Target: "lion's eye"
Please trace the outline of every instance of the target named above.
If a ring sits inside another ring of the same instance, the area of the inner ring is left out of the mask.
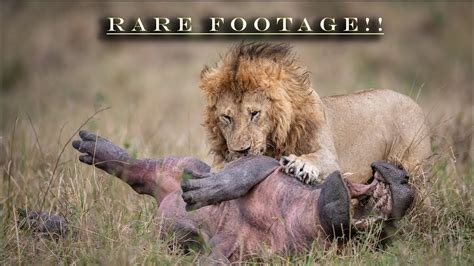
[[[221,119],[225,124],[230,125],[232,122],[232,118],[230,116],[226,115],[221,115]]]
[[[251,114],[251,121],[255,121],[258,117],[260,113],[260,111],[252,111]]]

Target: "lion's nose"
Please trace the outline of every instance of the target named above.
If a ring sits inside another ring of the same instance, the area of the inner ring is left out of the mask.
[[[235,152],[243,155],[247,155],[249,153],[250,149],[250,147],[246,147],[248,148],[244,148],[239,150],[235,150]]]

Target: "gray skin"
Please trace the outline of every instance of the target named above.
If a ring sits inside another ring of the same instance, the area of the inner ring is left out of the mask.
[[[208,245],[211,249],[210,260],[221,262],[234,261],[268,253],[287,254],[291,252],[308,250],[315,240],[324,248],[336,237],[347,238],[351,229],[350,198],[368,197],[379,182],[386,182],[391,188],[392,198],[402,204],[394,203],[391,216],[396,217],[403,215],[411,202],[412,196],[406,182],[406,173],[395,166],[382,162],[377,162],[372,165],[373,171],[378,174],[369,185],[355,184],[343,180],[339,172],[334,172],[326,178],[323,184],[314,186],[304,184],[284,174],[280,169],[279,163],[272,158],[260,156],[251,156],[242,158],[230,163],[220,173],[210,173],[210,167],[200,160],[190,157],[167,157],[159,159],[133,159],[122,149],[107,140],[86,131],[79,132],[81,139],[73,141],[72,146],[83,154],[78,158],[82,162],[94,166],[116,176],[128,184],[138,193],[154,196],[158,204],[157,217],[160,221],[164,231],[170,231],[178,235],[181,243],[185,245]]]
[[[32,232],[55,237],[60,237],[65,236],[68,232],[68,224],[66,220],[62,217],[58,215],[52,215],[47,212],[34,211],[23,209],[17,209],[17,213],[19,218],[17,223],[20,229],[33,231]]]

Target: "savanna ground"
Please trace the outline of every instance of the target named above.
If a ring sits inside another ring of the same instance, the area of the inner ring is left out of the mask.
[[[199,73],[204,64],[211,64],[237,40],[131,41],[104,41],[98,38],[99,19],[111,14],[118,14],[124,17],[191,14],[195,18],[213,13],[225,16],[240,15],[248,17],[284,15],[298,17],[355,15],[383,16],[385,36],[377,40],[288,40],[310,71],[314,88],[322,95],[340,94],[370,88],[387,88],[410,95],[423,107],[432,130],[433,152],[432,165],[424,177],[429,181],[422,195],[431,197],[431,208],[417,204],[399,224],[398,236],[383,250],[374,251],[371,236],[362,236],[339,252],[334,248],[324,251],[316,246],[307,252],[286,257],[276,255],[259,261],[276,263],[401,264],[474,264],[473,164],[472,39],[473,7],[471,3],[318,4],[294,4],[290,3],[264,4],[253,3],[227,4],[206,3],[198,4],[142,3],[76,4],[67,6],[56,2],[1,2],[1,31],[2,37],[0,107],[0,170],[1,181],[0,207],[1,223],[0,264],[147,264],[151,263],[184,264],[195,262],[202,256],[197,253],[182,254],[171,235],[167,240],[157,240],[154,216],[156,205],[151,197],[139,196],[121,181],[78,162],[78,155],[71,147],[69,141],[84,121],[97,110],[104,107],[111,108],[98,114],[83,127],[110,139],[138,157],[156,157],[168,155],[192,155],[210,162],[204,131],[200,124],[201,109],[204,103],[198,87]],[[17,208],[41,208],[62,215],[69,221],[72,231],[66,238],[55,241],[22,231],[16,226]]]

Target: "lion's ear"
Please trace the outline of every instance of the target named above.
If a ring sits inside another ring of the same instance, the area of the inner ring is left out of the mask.
[[[222,70],[221,68],[214,68],[205,66],[201,73],[200,86],[201,90],[206,96],[209,104],[213,105],[216,101],[219,94],[220,88],[222,87],[221,84],[228,84],[229,80],[227,72]]]
[[[205,96],[210,96],[212,93],[214,85],[215,85],[212,78],[212,70],[209,66],[205,65],[201,72],[200,79],[200,87],[202,91],[207,95]]]
[[[206,98],[208,106],[213,106],[216,104],[218,95],[217,91],[219,87],[219,81],[216,76],[216,72],[215,69],[205,66],[201,73],[200,85],[199,86],[201,90],[204,94]]]

